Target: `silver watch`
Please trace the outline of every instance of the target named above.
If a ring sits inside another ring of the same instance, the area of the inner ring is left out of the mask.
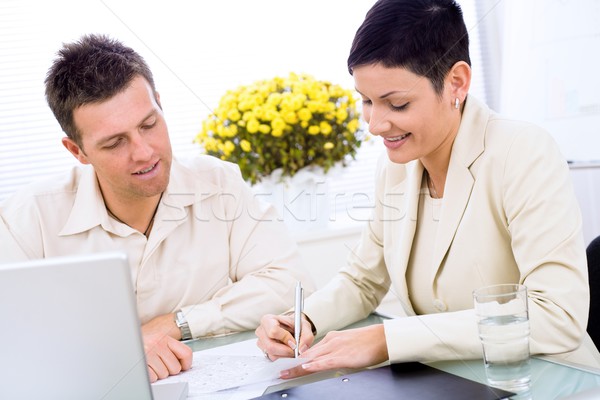
[[[180,309],[176,314],[175,322],[181,333],[181,340],[187,340],[192,339],[191,329],[190,331],[189,325],[182,311]]]

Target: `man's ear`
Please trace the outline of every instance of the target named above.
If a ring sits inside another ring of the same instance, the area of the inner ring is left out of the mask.
[[[90,164],[90,163],[82,149],[71,139],[67,137],[62,137],[62,143],[67,150],[82,164]]]
[[[154,93],[154,97],[157,104],[160,109],[162,110],[162,107],[160,99],[160,95],[158,91],[155,91]]]
[[[471,68],[465,61],[460,61],[455,63],[448,74],[448,81],[451,93],[452,99],[457,98],[461,101],[459,102],[462,103],[466,97],[470,87],[471,79]]]

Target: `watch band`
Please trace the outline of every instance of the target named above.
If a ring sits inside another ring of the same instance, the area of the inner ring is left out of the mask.
[[[187,340],[192,339],[192,336],[190,328],[185,316],[181,310],[180,310],[176,312],[175,322],[177,326],[180,330],[181,336],[181,340]]]

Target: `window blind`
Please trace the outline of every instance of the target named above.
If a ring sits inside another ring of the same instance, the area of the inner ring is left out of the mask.
[[[45,102],[43,79],[61,43],[74,40],[86,33],[105,33],[122,41],[144,56],[153,71],[167,121],[175,156],[185,157],[200,153],[200,149],[192,142],[204,119],[226,90],[276,75],[287,75],[290,71],[305,73],[352,88],[353,83],[345,64],[352,37],[374,0],[285,2],[274,0],[251,2],[232,0],[217,2],[155,2],[140,6],[129,2],[109,1],[76,2],[72,1],[43,2],[28,0],[4,0],[0,5],[0,201],[25,184],[59,173],[77,162],[59,142],[64,135]],[[351,210],[371,205],[375,164],[384,148],[376,139],[363,144],[355,161],[332,179],[330,186],[332,221],[353,220],[356,213]],[[486,100],[480,68],[484,69],[478,37],[478,22],[473,0],[461,1],[470,32],[475,81],[470,92]]]

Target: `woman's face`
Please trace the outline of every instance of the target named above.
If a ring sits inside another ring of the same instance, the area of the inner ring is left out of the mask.
[[[455,108],[454,99],[450,92],[450,86],[446,83],[441,97],[437,95],[428,79],[417,75],[403,68],[387,68],[377,63],[353,68],[353,75],[356,88],[363,100],[363,114],[372,134],[382,137],[391,161],[397,163],[405,163],[420,158],[426,166],[449,160],[450,151],[460,123],[460,110]]]

